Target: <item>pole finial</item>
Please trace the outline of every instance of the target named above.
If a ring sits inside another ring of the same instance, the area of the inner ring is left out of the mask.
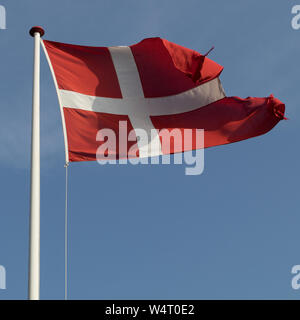
[[[44,29],[40,26],[35,26],[31,28],[29,32],[32,37],[34,37],[34,35],[37,31],[39,33],[41,37],[45,34],[45,33]]]

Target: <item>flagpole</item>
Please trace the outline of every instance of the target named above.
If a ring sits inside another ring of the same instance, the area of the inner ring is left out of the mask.
[[[29,254],[29,269],[28,292],[28,299],[33,300],[39,300],[40,296],[40,39],[44,34],[44,30],[40,27],[32,27],[29,33],[34,39],[34,57],[33,80],[33,91],[32,114],[32,127],[31,150],[31,185],[30,208],[30,231]]]

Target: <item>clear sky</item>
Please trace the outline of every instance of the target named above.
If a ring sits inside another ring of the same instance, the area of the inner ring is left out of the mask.
[[[27,295],[29,214],[31,112],[33,41],[27,31],[34,25],[42,25],[46,31],[45,39],[92,46],[129,45],[148,37],[158,36],[204,53],[214,44],[215,48],[209,57],[225,67],[221,77],[227,95],[264,97],[272,93],[286,104],[286,115],[290,120],[281,122],[266,135],[238,143],[205,150],[205,170],[201,176],[184,176],[184,165],[99,166],[96,162],[71,163],[70,167],[69,204],[69,298],[77,299],[300,299],[300,292],[291,288],[291,267],[300,263],[299,164],[299,66],[300,32],[291,28],[291,7],[298,1],[222,0],[125,0],[91,0],[87,1],[63,0],[40,1],[34,0],[0,0],[7,10],[7,30],[0,30],[0,200],[0,264],[7,269],[7,290],[0,290],[0,299],[25,299]],[[62,299],[64,295],[64,149],[61,121],[57,98],[49,69],[42,53],[41,69],[41,299]]]

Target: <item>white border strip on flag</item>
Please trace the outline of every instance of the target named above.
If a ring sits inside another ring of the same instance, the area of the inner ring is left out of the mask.
[[[59,103],[61,116],[63,129],[64,138],[65,150],[65,156],[66,164],[70,163],[69,162],[68,144],[66,128],[62,102],[61,99],[57,82],[53,67],[49,56],[42,39],[40,39],[46,58],[48,62],[49,66],[54,82]]]

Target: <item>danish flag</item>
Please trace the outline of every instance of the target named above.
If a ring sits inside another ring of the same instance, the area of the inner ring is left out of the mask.
[[[235,142],[257,136],[268,132],[284,117],[285,105],[271,95],[265,98],[249,98],[226,97],[219,78],[223,67],[211,60],[207,56],[160,38],[149,38],[130,46],[106,47],[91,47],[60,43],[46,40],[42,42],[54,78],[61,110],[65,139],[67,162],[77,161],[96,160],[97,149],[102,142],[96,140],[98,130],[105,128],[112,129],[119,138],[119,122],[127,122],[127,132],[143,129],[149,134],[149,140],[137,139],[128,140],[126,157],[147,157],[170,153],[187,151],[183,144],[180,150],[173,145],[170,150],[164,150],[159,133],[162,129],[171,130],[175,128],[183,131],[188,128],[193,130],[204,129],[204,147],[208,147]],[[117,160],[125,156],[120,151],[122,139],[118,138],[114,152]],[[192,143],[188,149],[196,149],[197,145]]]

